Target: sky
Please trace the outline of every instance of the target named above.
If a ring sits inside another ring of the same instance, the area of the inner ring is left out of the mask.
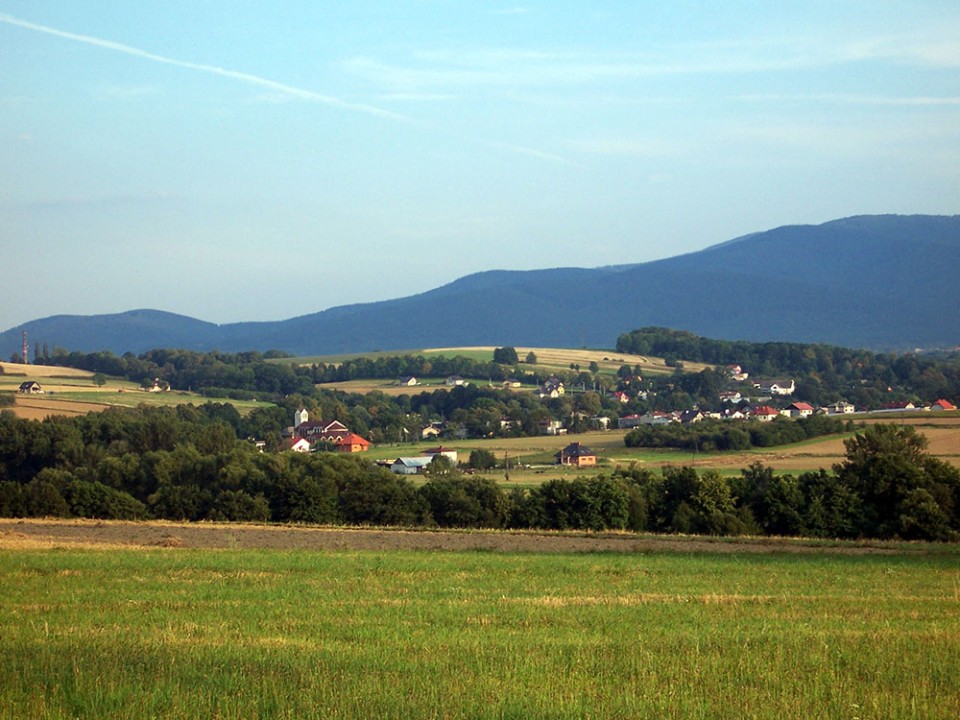
[[[0,330],[54,314],[99,314],[151,307],[218,323],[284,319],[340,305],[408,296],[483,270],[600,266],[643,262],[698,250],[754,231],[870,213],[960,214],[960,3],[945,1],[744,2],[360,0],[350,2],[217,0],[0,0],[0,256],[4,270]]]

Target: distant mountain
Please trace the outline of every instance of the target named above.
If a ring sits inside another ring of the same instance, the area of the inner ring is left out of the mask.
[[[956,275],[960,262],[960,216],[882,216],[856,216],[815,226],[788,226],[744,236],[697,252],[653,262],[591,269],[565,268],[529,271],[491,271],[474,274],[422,294],[389,301],[343,306],[282,321],[217,325],[165,312],[138,310],[115,315],[57,316],[30,322],[0,334],[0,355],[6,357],[20,349],[22,331],[27,330],[31,353],[35,343],[84,351],[142,352],[155,346],[227,351],[279,349],[300,355],[465,345],[505,345],[613,347],[618,334],[645,326],[672,327],[719,339],[813,342],[877,349],[957,346],[960,342],[960,287]]]

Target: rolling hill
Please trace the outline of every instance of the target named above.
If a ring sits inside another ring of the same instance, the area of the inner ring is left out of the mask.
[[[960,291],[955,272],[960,266],[960,216],[880,216],[856,216],[813,226],[787,226],[744,236],[697,252],[648,263],[587,269],[563,268],[528,271],[490,271],[470,275],[424,293],[390,301],[342,306],[281,321],[219,325],[156,310],[138,310],[112,315],[82,316],[61,315],[32,321],[0,334],[0,356],[19,351],[22,331],[27,331],[30,342],[83,351],[141,352],[157,346],[229,351],[278,349],[301,355],[460,345],[523,345],[612,347],[619,333],[650,325],[670,327],[720,339],[816,342],[875,349],[910,349],[916,347],[951,347],[960,344]]]

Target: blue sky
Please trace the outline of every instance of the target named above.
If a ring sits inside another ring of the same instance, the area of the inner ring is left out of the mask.
[[[5,270],[0,330],[55,313],[90,314],[150,307],[217,322],[282,319],[339,305],[410,295],[480,270],[638,263],[692,251],[754,231],[865,213],[960,213],[960,4],[953,2],[462,2],[437,0],[329,2],[0,0],[0,241]]]

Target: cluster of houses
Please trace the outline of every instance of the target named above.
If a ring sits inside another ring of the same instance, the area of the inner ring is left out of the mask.
[[[286,429],[283,434],[283,445],[285,449],[300,452],[311,452],[316,446],[323,445],[338,452],[353,453],[367,451],[370,446],[370,442],[358,434],[351,431],[344,425],[338,421],[310,421],[308,411],[302,408],[294,414],[294,426]]]
[[[763,422],[769,422],[781,416],[792,418],[808,417],[819,411],[807,402],[794,402],[784,408],[775,408],[766,404],[739,407],[735,406],[719,411],[704,411],[697,409],[685,411],[653,411],[642,415],[634,414],[621,417],[618,421],[618,428],[623,429],[633,428],[643,425],[663,425],[674,423],[691,424],[707,419],[730,420],[742,420],[753,419]],[[840,414],[854,411],[854,406],[847,403],[837,404],[837,408],[830,414]]]

